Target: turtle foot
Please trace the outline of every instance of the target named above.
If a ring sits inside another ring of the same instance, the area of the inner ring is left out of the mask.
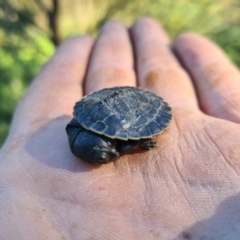
[[[156,140],[152,139],[146,139],[142,140],[142,141],[139,146],[140,149],[145,150],[149,150],[153,149],[156,145]]]

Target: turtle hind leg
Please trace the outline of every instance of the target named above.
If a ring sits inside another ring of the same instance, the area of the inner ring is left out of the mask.
[[[149,150],[153,149],[156,145],[156,140],[150,138],[148,139],[144,139],[140,140],[139,147],[140,149],[145,150]]]

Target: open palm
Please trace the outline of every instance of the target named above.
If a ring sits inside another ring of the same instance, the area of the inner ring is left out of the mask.
[[[104,25],[94,46],[93,41],[89,36],[78,36],[63,43],[49,62],[45,65],[20,103],[14,117],[10,134],[1,151],[0,172],[1,213],[0,218],[0,239],[164,239],[238,239],[240,235],[240,177],[240,75],[238,71],[215,45],[203,37],[193,34],[185,34],[178,37],[173,45],[173,52],[170,48],[167,35],[153,20],[146,18],[137,21],[129,31],[119,22],[109,22]],[[158,137],[157,147],[150,151],[139,151],[120,157],[116,162],[98,166],[92,166],[74,157],[69,149],[65,127],[71,118],[73,105],[84,95],[101,88],[126,85],[137,86],[149,90],[164,98],[173,109],[173,120],[168,130]]]

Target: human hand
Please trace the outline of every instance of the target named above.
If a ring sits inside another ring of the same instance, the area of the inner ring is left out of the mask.
[[[92,51],[93,41],[89,36],[78,36],[63,43],[52,58],[43,68],[20,103],[15,114],[9,136],[0,153],[0,186],[1,196],[0,239],[162,239],[238,239],[240,235],[239,223],[240,217],[239,211],[240,137],[240,76],[238,71],[215,45],[203,37],[192,34],[185,34],[178,37],[173,45],[175,52],[181,60],[186,70],[180,64],[168,46],[169,42],[167,35],[153,20],[146,18],[138,21],[131,27],[132,44],[127,30],[118,22],[108,22],[102,29]],[[103,88],[123,85],[138,86],[153,92],[164,98],[173,109],[173,120],[168,130],[158,137],[158,147],[146,152],[138,152],[120,157],[116,162],[96,167],[83,162],[72,155],[69,148],[65,127],[71,118],[73,105],[85,94]]]

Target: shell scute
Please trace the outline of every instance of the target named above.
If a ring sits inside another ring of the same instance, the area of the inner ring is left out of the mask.
[[[74,117],[83,128],[89,129],[94,132],[113,138],[125,140],[134,139],[149,138],[163,131],[169,124],[172,118],[171,109],[164,100],[153,93],[134,87],[113,87],[115,88],[103,89],[93,93],[83,98],[81,101],[77,102],[74,108]]]

